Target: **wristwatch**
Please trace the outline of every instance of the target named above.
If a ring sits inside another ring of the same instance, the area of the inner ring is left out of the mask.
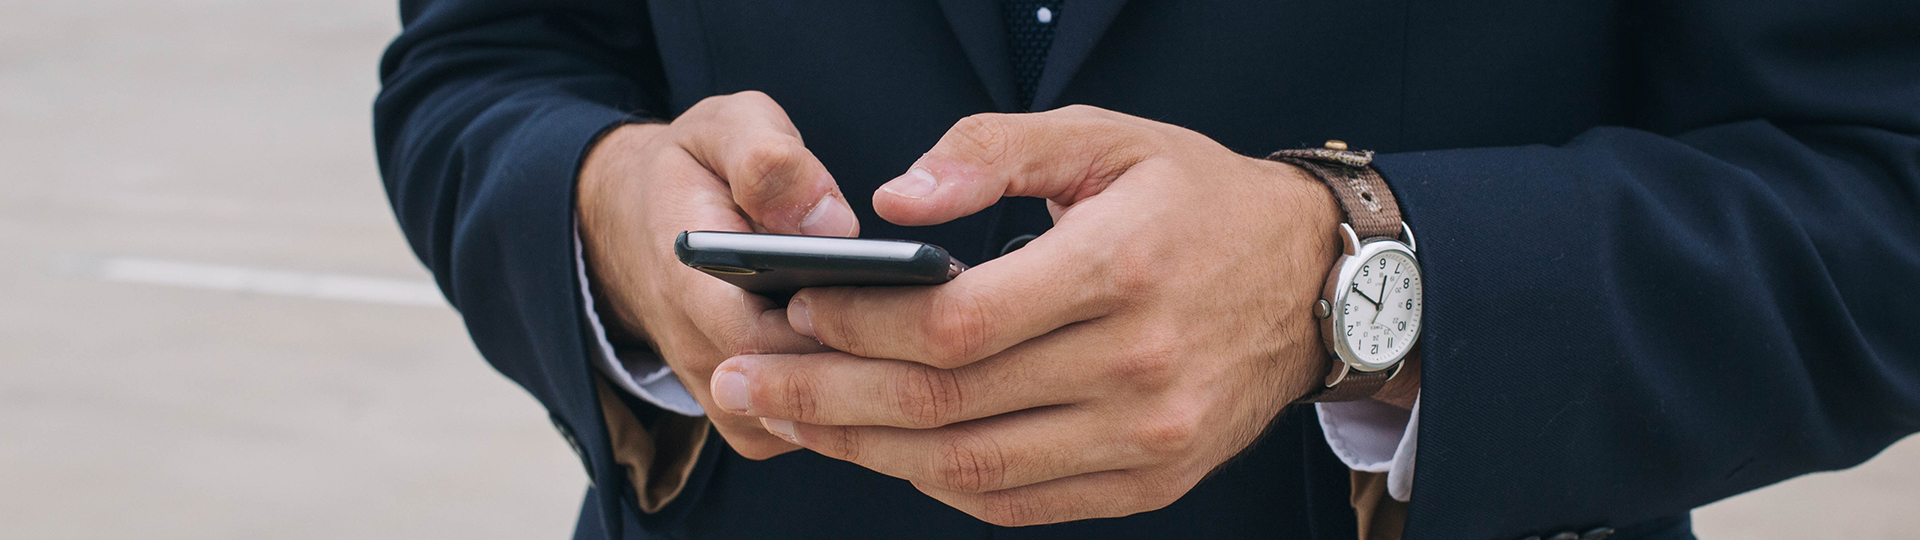
[[[1371,397],[1399,372],[1406,357],[1420,337],[1423,300],[1422,279],[1411,228],[1402,220],[1398,205],[1378,171],[1371,166],[1373,152],[1349,149],[1345,142],[1334,140],[1319,148],[1284,150],[1268,155],[1268,159],[1299,166],[1323,181],[1333,192],[1347,219],[1337,227],[1345,248],[1329,274],[1320,299],[1315,302],[1314,315],[1320,319],[1322,340],[1330,355],[1331,368],[1323,383],[1298,400],[1304,402],[1354,401]]]

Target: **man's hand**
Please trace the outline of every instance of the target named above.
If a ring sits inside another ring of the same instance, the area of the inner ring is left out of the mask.
[[[961,121],[907,173],[875,194],[875,208],[887,220],[909,226],[939,223],[984,209],[1005,195],[1048,198],[1057,226],[1019,250],[976,267],[941,287],[810,288],[794,296],[787,314],[795,329],[842,353],[735,356],[716,370],[715,383],[748,389],[718,403],[732,413],[765,417],[768,429],[812,450],[911,481],[919,490],[979,518],[1005,526],[1127,515],[1160,508],[1175,501],[1220,464],[1249,446],[1284,407],[1322,379],[1328,365],[1311,310],[1337,253],[1337,208],[1326,187],[1293,166],[1241,156],[1187,129],[1089,107],[1071,107],[1034,115],[977,115]]]
[[[677,233],[687,230],[751,231],[849,237],[857,235],[859,225],[831,176],[806,148],[782,109],[763,93],[747,92],[704,99],[670,124],[629,125],[614,130],[595,146],[584,164],[577,186],[580,229],[596,295],[612,312],[619,325],[611,330],[644,339],[660,354],[703,407],[719,432],[738,453],[759,460],[797,448],[767,434],[757,419],[730,414],[713,405],[707,381],[714,367],[729,356],[760,353],[802,353],[828,350],[812,339],[793,332],[781,307],[679,264],[670,247]]]

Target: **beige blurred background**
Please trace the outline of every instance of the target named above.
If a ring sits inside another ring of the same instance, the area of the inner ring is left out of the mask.
[[[536,402],[484,364],[410,252],[388,212],[374,162],[369,123],[379,51],[398,30],[397,8],[385,0],[0,0],[0,538],[563,538],[570,533],[586,478]],[[1855,470],[1807,477],[1719,503],[1695,513],[1703,539],[1920,538],[1920,439],[1909,439]]]

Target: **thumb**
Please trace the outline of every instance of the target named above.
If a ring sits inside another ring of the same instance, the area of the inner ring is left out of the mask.
[[[979,114],[960,120],[904,174],[878,188],[872,201],[879,216],[893,223],[910,226],[939,224],[983,210],[1003,197],[1020,196],[1044,198],[1064,207],[1098,193],[1119,176],[1153,153],[1147,142],[1155,131],[1143,120],[1088,106],[1076,106],[1035,114]]]

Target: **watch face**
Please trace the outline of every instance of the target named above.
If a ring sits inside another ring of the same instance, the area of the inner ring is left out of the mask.
[[[1352,354],[1352,360],[1372,368],[1383,368],[1400,359],[1415,342],[1419,334],[1423,302],[1421,277],[1418,266],[1407,253],[1395,250],[1373,252],[1351,276],[1350,283],[1338,312],[1336,331]]]

